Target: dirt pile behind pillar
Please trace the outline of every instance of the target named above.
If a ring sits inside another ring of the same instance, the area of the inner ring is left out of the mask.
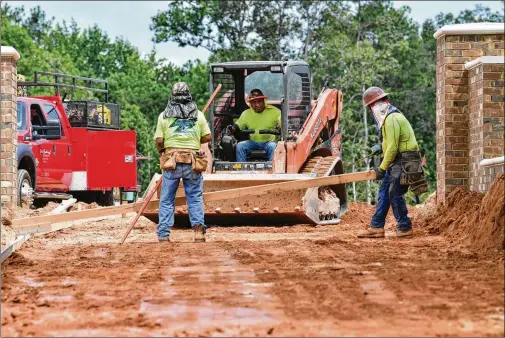
[[[446,205],[438,206],[435,213],[427,213],[425,217],[419,217],[416,221],[419,225],[427,228],[430,233],[434,234],[443,233],[450,241],[456,245],[460,244],[471,247],[472,249],[485,251],[492,250],[503,250],[505,246],[504,237],[504,189],[505,177],[504,173],[497,175],[490,189],[487,194],[473,192],[461,187],[450,193],[446,201]]]
[[[11,227],[13,216],[13,212],[9,209],[5,208],[1,208],[1,227],[0,231],[1,235],[1,243],[0,247],[3,249],[8,243],[6,243],[16,237],[14,231]]]

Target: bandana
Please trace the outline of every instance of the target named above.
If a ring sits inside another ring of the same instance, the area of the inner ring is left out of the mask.
[[[172,92],[172,96],[163,112],[163,118],[172,118],[188,120],[197,120],[198,112],[196,104],[193,100],[190,94],[189,87],[183,82],[179,82],[173,85]]]
[[[372,114],[377,124],[378,129],[380,130],[384,122],[389,110],[389,104],[385,102],[380,102],[375,105],[371,108],[372,112]]]

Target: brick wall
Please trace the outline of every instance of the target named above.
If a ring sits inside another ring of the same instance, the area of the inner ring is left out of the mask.
[[[470,109],[469,130],[469,188],[474,191],[478,191],[483,192],[488,190],[489,186],[497,172],[504,172],[500,166],[482,167],[479,163],[484,159],[488,159],[503,156],[504,152],[504,65],[501,63],[489,63],[490,60],[484,60],[468,67],[469,75],[469,88],[470,96],[469,105]],[[493,62],[500,62],[499,58]]]
[[[484,108],[481,112],[479,106],[484,104],[484,100],[490,99],[490,94],[481,94],[482,88],[476,88],[474,92],[469,89],[473,84],[469,80],[477,81],[483,74],[472,74],[465,68],[465,64],[482,56],[504,56],[504,43],[503,24],[472,24],[445,26],[435,33],[437,40],[436,79],[436,91],[437,103],[436,107],[437,165],[437,201],[444,204],[446,195],[459,186],[469,186],[470,178],[470,152],[475,155],[475,148],[484,140],[478,135],[480,128],[484,129]],[[500,76],[487,74],[481,81],[490,81],[492,77]],[[469,121],[482,115],[481,122],[475,123]]]
[[[1,106],[0,129],[1,144],[0,149],[0,163],[1,179],[0,183],[1,195],[1,205],[11,209],[16,207],[17,185],[17,88],[17,72],[16,63],[20,56],[14,48],[10,47],[1,46],[1,57],[0,61],[1,69],[0,79],[1,83]]]

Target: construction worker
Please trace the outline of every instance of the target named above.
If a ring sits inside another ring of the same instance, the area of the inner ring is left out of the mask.
[[[247,154],[253,150],[264,150],[267,154],[269,160],[272,161],[277,144],[278,136],[271,134],[259,134],[258,130],[275,130],[280,133],[281,119],[281,113],[279,109],[271,105],[267,104],[267,98],[259,88],[251,90],[249,98],[247,102],[251,108],[244,111],[232,127],[232,133],[240,132],[240,130],[252,129],[256,132],[250,135],[250,140],[239,142],[236,147],[236,158],[237,162],[246,162]]]
[[[381,238],[385,237],[384,229],[386,217],[391,205],[397,224],[396,237],[411,237],[413,233],[411,220],[408,216],[408,211],[404,195],[409,189],[409,180],[406,175],[417,175],[417,169],[422,168],[418,144],[413,130],[408,120],[397,108],[389,103],[388,94],[378,87],[370,87],[363,93],[363,100],[374,118],[379,135],[379,140],[382,140],[382,147],[383,159],[379,167],[375,168],[376,174],[376,180],[382,180],[378,196],[378,201],[376,205],[376,210],[372,218],[370,228],[357,236],[361,238]],[[374,147],[372,152],[381,154],[381,150]],[[421,192],[421,188],[416,186],[417,192]]]
[[[159,222],[157,232],[158,238],[160,242],[170,241],[170,231],[174,223],[174,208],[176,191],[182,178],[188,205],[189,217],[191,225],[194,230],[194,242],[204,242],[206,229],[204,221],[203,186],[202,170],[195,166],[195,155],[199,151],[201,144],[211,142],[211,133],[204,115],[197,107],[191,96],[189,88],[185,82],[178,82],[173,85],[171,98],[165,110],[159,115],[154,139],[160,154],[160,166],[163,170],[163,177],[159,210]]]

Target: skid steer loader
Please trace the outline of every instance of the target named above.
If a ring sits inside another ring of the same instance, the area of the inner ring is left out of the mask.
[[[344,173],[341,155],[341,144],[342,136],[338,124],[342,108],[343,94],[336,89],[323,88],[316,100],[312,100],[313,94],[309,64],[301,61],[243,61],[211,64],[211,94],[220,83],[222,88],[210,109],[209,118],[213,142],[202,146],[210,162],[204,177],[204,192],[210,192],[287,181],[298,180],[340,174]],[[205,222],[210,225],[327,224],[338,223],[347,209],[346,184],[337,185],[246,197],[232,200],[205,202]],[[227,126],[232,125],[248,107],[246,102],[248,92],[257,87],[269,98],[267,103],[281,109],[281,130],[245,130],[236,138],[227,131]],[[278,141],[273,160],[269,161],[266,153],[261,150],[250,151],[245,162],[236,162],[235,149],[237,142],[247,139],[252,132],[277,135]],[[187,206],[175,209],[175,224],[180,225],[189,221]],[[157,223],[159,210],[148,210],[143,215]],[[176,196],[184,196],[182,181]]]

